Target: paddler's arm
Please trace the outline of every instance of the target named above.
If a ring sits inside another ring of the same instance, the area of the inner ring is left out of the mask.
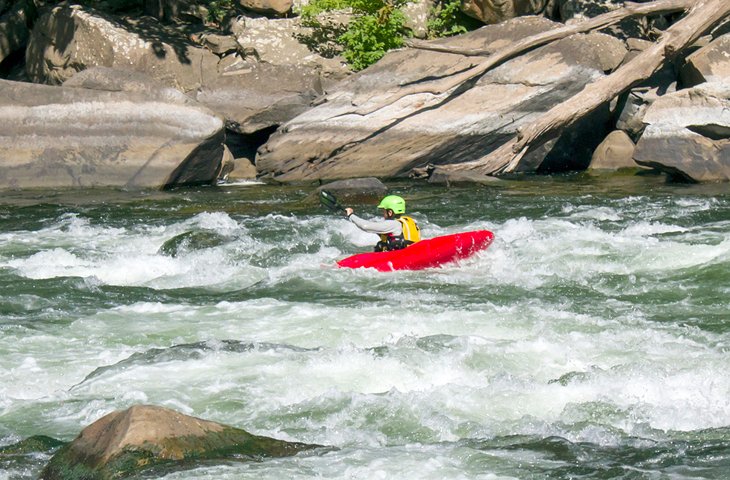
[[[369,221],[361,218],[354,214],[352,208],[346,208],[345,211],[347,218],[359,228],[364,231],[377,234],[385,234],[402,235],[402,227],[400,222],[396,220],[389,220]]]

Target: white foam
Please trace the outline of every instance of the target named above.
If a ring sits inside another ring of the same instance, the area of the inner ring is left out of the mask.
[[[65,216],[37,232],[0,233],[3,254],[0,264],[29,279],[81,276],[85,288],[108,285],[137,286],[153,289],[195,288],[205,298],[199,301],[174,292],[153,292],[141,301],[55,313],[45,303],[29,298],[19,303],[61,321],[4,329],[0,349],[11,369],[0,369],[0,405],[10,416],[32,404],[34,417],[71,437],[105,413],[136,403],[158,404],[280,438],[351,447],[358,453],[336,453],[349,464],[337,466],[324,457],[314,470],[358,477],[370,471],[397,478],[407,471],[426,478],[458,475],[469,461],[441,442],[519,434],[560,437],[614,446],[632,435],[660,439],[673,433],[730,425],[726,335],[688,326],[700,323],[708,309],[722,316],[723,300],[703,306],[682,270],[728,263],[730,246],[722,221],[709,228],[684,227],[684,222],[655,213],[667,206],[651,204],[649,214],[628,219],[644,206],[639,197],[596,209],[571,204],[554,215],[443,227],[426,221],[430,235],[485,228],[497,233],[492,247],[462,264],[432,271],[383,273],[321,267],[355,251],[369,249],[376,239],[340,217],[280,215],[240,219],[223,212],[205,212],[162,226],[103,227],[78,215]],[[226,238],[222,245],[182,252],[175,258],[156,253],[164,242],[191,230],[213,231]],[[297,458],[259,467],[274,479],[297,469]],[[253,348],[226,349],[223,339],[255,344]],[[173,346],[209,341],[195,352]],[[225,473],[233,478],[250,468],[246,465]],[[412,455],[407,444],[422,441]],[[705,201],[687,208],[706,209]],[[138,355],[159,349],[160,355]],[[107,368],[82,381],[99,367]],[[687,312],[687,326],[678,312]]]

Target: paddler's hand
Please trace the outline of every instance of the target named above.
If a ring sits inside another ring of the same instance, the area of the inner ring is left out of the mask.
[[[345,208],[345,214],[348,219],[354,212],[354,210],[353,209],[348,207],[349,208]]]

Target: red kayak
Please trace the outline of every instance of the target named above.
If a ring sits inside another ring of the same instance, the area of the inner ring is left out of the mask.
[[[351,256],[337,262],[339,267],[348,268],[373,268],[379,271],[408,270],[418,270],[437,267],[452,262],[466,258],[481,250],[485,249],[492,243],[494,233],[484,230],[448,235],[422,240],[404,249],[394,251],[362,253]]]

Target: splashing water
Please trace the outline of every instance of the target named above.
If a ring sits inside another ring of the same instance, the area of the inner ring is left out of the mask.
[[[730,469],[730,299],[730,195],[720,187],[668,186],[651,177],[600,185],[589,178],[558,177],[459,189],[393,183],[390,189],[405,196],[426,237],[477,229],[493,230],[496,239],[489,249],[460,264],[427,271],[382,273],[334,268],[335,260],[368,248],[376,239],[306,201],[307,189],[253,185],[134,194],[118,192],[47,192],[10,195],[0,202],[0,446],[41,434],[68,441],[104,414],[140,403],[156,404],[272,437],[339,447],[328,454],[196,468],[167,475],[174,479],[310,478],[723,478]],[[0,459],[0,478],[36,478],[48,456],[41,453],[21,459]],[[171,256],[161,246],[189,232],[210,232],[215,242],[190,234]],[[365,217],[374,207],[359,205]]]

